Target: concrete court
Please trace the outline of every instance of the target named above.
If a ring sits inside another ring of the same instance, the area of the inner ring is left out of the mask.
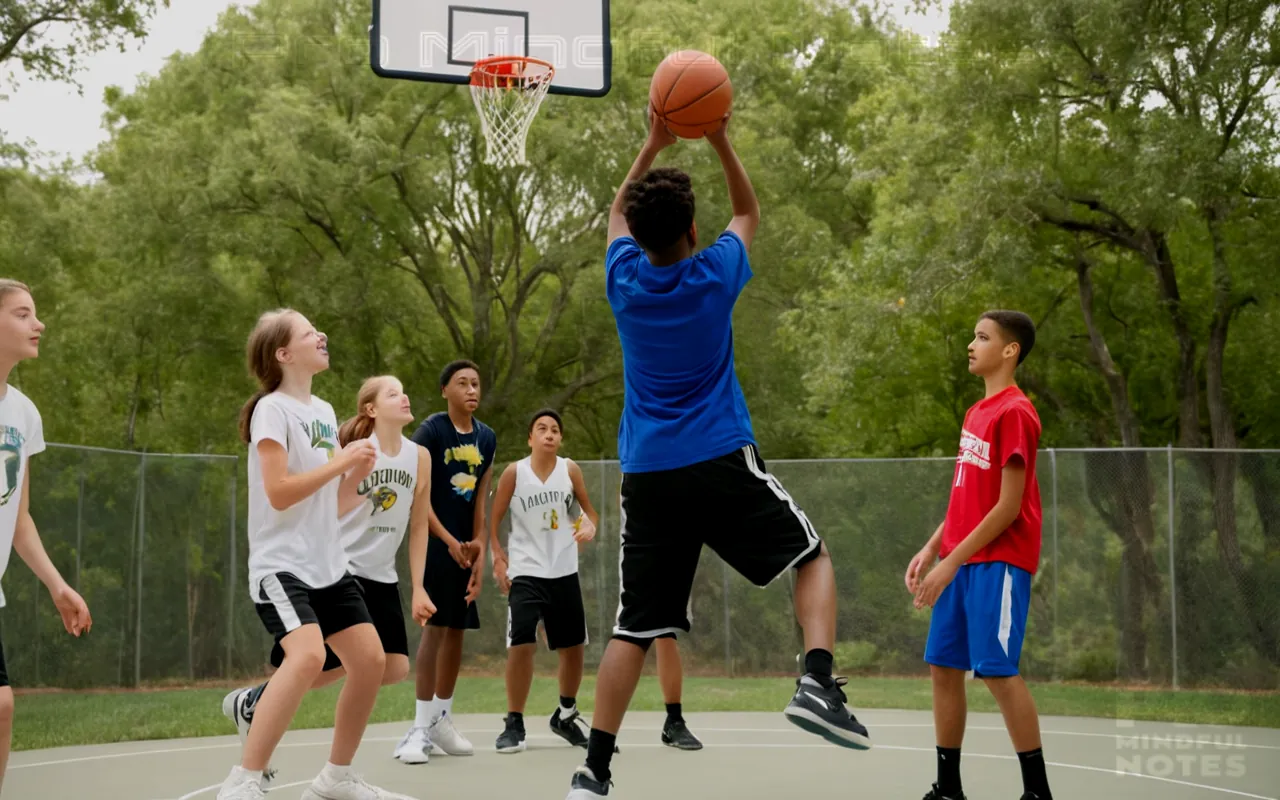
[[[930,712],[871,710],[861,713],[876,746],[866,753],[837,748],[788,724],[781,713],[707,713],[686,715],[690,726],[706,745],[701,752],[682,752],[660,745],[661,713],[631,713],[625,720],[613,766],[615,785],[609,797],[621,800],[679,800],[708,797],[744,800],[815,799],[918,800],[928,790],[936,769]],[[1280,730],[1077,718],[1047,717],[1041,719],[1050,780],[1057,800],[1125,800],[1149,792],[1165,800],[1280,799]],[[12,755],[2,800],[211,800],[240,751],[237,737],[197,738],[20,752]],[[502,724],[498,715],[457,716],[458,727],[477,746],[474,757],[433,756],[429,765],[409,767],[392,760],[391,751],[406,729],[405,722],[370,726],[354,767],[373,783],[419,800],[564,800],[571,771],[581,763],[586,751],[570,747],[548,730],[543,715],[526,714],[529,748],[521,754],[499,755],[492,748]],[[998,714],[971,714],[961,765],[965,789],[970,800],[1018,800],[1021,793],[1020,771]],[[279,772],[271,800],[297,800],[327,758],[328,730],[288,732],[273,761]]]

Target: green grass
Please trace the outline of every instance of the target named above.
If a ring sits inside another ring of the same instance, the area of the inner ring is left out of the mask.
[[[72,745],[233,734],[219,708],[227,689],[187,688],[171,690],[103,693],[30,693],[16,699],[13,750],[23,750]],[[1032,688],[1040,713],[1046,716],[1084,716],[1280,728],[1280,694],[1197,691],[1128,690],[1096,686],[1033,683]],[[684,687],[685,711],[779,711],[794,688],[794,678],[747,678],[735,679],[686,677]],[[852,678],[846,689],[854,709],[886,708],[928,710],[931,706],[931,689],[928,679]],[[505,688],[501,677],[462,677],[455,693],[454,713],[504,714],[506,710]],[[294,729],[330,727],[339,685],[308,693],[294,722]],[[412,716],[413,686],[411,681],[381,690],[371,722],[404,721]],[[549,712],[557,704],[558,691],[554,678],[537,677],[527,708]],[[664,707],[657,679],[646,676],[637,690],[631,710],[661,711]],[[977,712],[998,711],[988,692],[980,682],[969,683],[969,710]],[[594,679],[586,678],[578,702],[585,712],[591,711]]]

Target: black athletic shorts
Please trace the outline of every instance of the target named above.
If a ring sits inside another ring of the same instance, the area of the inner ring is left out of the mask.
[[[708,546],[741,575],[760,588],[820,555],[821,542],[813,526],[776,477],[769,474],[754,444],[724,456],[669,471],[624,474],[621,491],[620,605],[613,635],[647,640],[690,629],[689,610],[690,593],[703,544]]]
[[[520,575],[512,580],[508,600],[507,647],[536,643],[538,621],[542,621],[546,634],[548,649],[555,650],[587,644],[587,635],[585,613],[578,575],[574,574],[551,579]]]
[[[405,619],[398,584],[380,582],[356,576],[354,580],[362,595],[366,607],[379,636],[385,653],[408,655],[408,644]],[[341,660],[326,644],[326,658],[323,670],[328,671],[342,667]],[[278,641],[272,648],[270,663],[277,668],[283,663],[284,652]]]
[[[263,578],[258,587],[260,600],[255,607],[267,630],[274,638],[272,662],[277,668],[283,659],[283,651],[279,643],[288,634],[305,624],[318,624],[324,639],[358,624],[373,622],[356,579],[348,574],[331,586],[315,589],[309,587],[290,573],[277,573]],[[278,651],[280,661],[275,660]]]
[[[462,567],[454,560],[447,547],[438,539],[433,537],[429,543],[427,560],[424,571],[423,585],[438,611],[427,621],[429,626],[459,629],[478,629],[480,625],[477,603],[466,601],[467,588],[471,577],[471,569]]]

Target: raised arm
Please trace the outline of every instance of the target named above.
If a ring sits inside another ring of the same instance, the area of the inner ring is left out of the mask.
[[[623,212],[624,199],[628,185],[641,177],[650,169],[659,152],[675,142],[677,138],[668,131],[650,107],[649,112],[650,130],[647,138],[625,179],[618,190],[610,210],[608,234],[608,244],[612,244],[617,239],[631,234]]]
[[[751,182],[744,167],[728,138],[728,129],[730,120],[727,116],[721,127],[705,137],[718,155],[724,171],[732,208],[733,217],[727,228],[741,238],[745,246],[749,251],[760,220],[760,207]]]

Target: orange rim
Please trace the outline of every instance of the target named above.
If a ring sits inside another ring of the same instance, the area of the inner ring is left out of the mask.
[[[552,64],[544,60],[523,56],[493,56],[475,61],[470,74],[471,84],[491,88],[499,86],[504,78],[522,80],[526,78],[526,71],[529,66],[536,66],[544,69],[548,77],[554,76],[555,70]]]

